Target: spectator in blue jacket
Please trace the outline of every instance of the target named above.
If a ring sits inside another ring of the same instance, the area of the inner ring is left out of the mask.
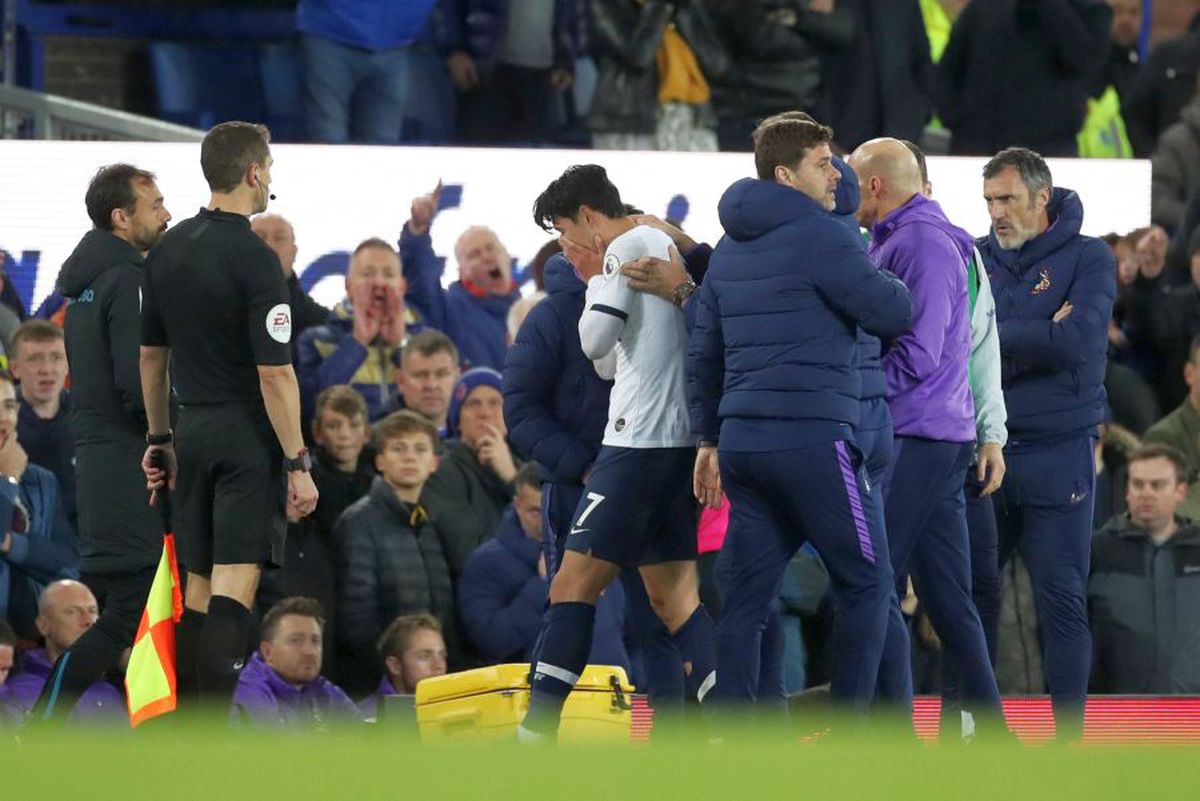
[[[758,697],[762,633],[789,559],[806,540],[812,542],[828,568],[841,619],[834,644],[833,696],[862,709],[872,700],[887,627],[894,580],[878,505],[862,501],[873,489],[866,480],[852,430],[859,420],[861,382],[857,366],[857,328],[889,340],[909,328],[912,306],[903,284],[874,268],[855,234],[832,216],[840,173],[832,162],[832,130],[806,120],[785,120],[764,125],[754,135],[758,178],[736,181],[723,196],[718,209],[726,235],[714,251],[700,295],[687,363],[692,426],[701,441],[694,475],[699,499],[715,509],[721,502],[722,488],[730,494],[731,520],[724,547],[732,550],[730,581],[719,628],[718,698],[745,703]]]
[[[349,384],[361,394],[367,402],[369,419],[376,419],[381,409],[394,401],[402,344],[406,337],[423,329],[425,324],[419,314],[405,304],[405,281],[396,251],[383,239],[371,238],[360,243],[352,254],[346,280],[347,297],[335,308],[332,320],[304,332],[298,339],[296,372],[300,383],[303,419],[312,419],[315,399],[322,390],[334,385]]]
[[[1084,208],[1075,192],[1053,186],[1050,170],[1040,155],[1024,148],[1009,148],[996,154],[984,168],[984,195],[992,222],[991,233],[976,242],[993,285],[1001,354],[1002,378],[1010,438],[1004,451],[1008,472],[996,505],[1002,565],[1018,547],[1031,576],[1044,654],[1044,666],[1060,736],[1080,736],[1092,653],[1086,600],[1095,482],[1093,457],[1098,425],[1105,419],[1106,401],[1104,386],[1108,326],[1114,302],[1116,269],[1110,249],[1099,239],[1080,235]]]
[[[452,92],[446,68],[436,50],[432,15],[436,13],[437,0],[300,0],[295,13],[304,59],[305,106],[310,140],[340,144],[348,141],[389,144],[405,141],[442,142],[450,139],[453,125]]]
[[[233,719],[261,729],[319,730],[342,724],[352,724],[363,720],[359,709],[341,688],[321,676],[323,644],[324,612],[319,603],[310,598],[290,597],[279,602],[266,613],[261,624],[261,643],[240,674],[233,698],[231,712]]]
[[[78,578],[79,555],[75,534],[67,520],[59,494],[58,484],[52,473],[31,463],[17,436],[18,404],[11,376],[7,371],[0,370],[0,517],[0,565],[0,617],[7,618],[20,638],[33,640],[37,638],[38,597],[46,586],[58,578]]]
[[[561,115],[557,113],[560,96],[573,82],[575,55],[586,51],[583,32],[589,11],[582,0],[444,0],[444,29],[442,47],[451,53],[448,61],[451,76],[461,95],[460,139],[474,143],[535,143],[548,141]]]
[[[541,545],[543,532],[541,487],[535,466],[528,465],[520,470],[515,481],[517,491],[511,507],[503,515],[494,538],[480,546],[468,557],[458,588],[460,615],[468,636],[486,662],[513,662],[529,660],[540,628],[548,592],[546,557]],[[629,659],[622,637],[623,590],[618,582],[604,592],[616,596],[598,607],[598,616],[589,659],[590,664],[619,665],[629,671]]]
[[[512,278],[512,259],[494,231],[483,226],[472,226],[459,236],[454,249],[459,278],[446,289],[441,285],[444,263],[433,251],[430,229],[438,210],[442,187],[440,182],[434,191],[413,201],[409,219],[403,228],[399,244],[400,256],[407,285],[406,302],[420,311],[429,326],[444,332],[457,344],[464,368],[487,367],[498,370],[503,366],[507,345],[507,316],[510,308],[521,295]]]

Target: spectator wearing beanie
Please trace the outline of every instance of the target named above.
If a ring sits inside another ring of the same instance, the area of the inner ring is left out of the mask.
[[[452,572],[456,578],[461,572],[467,557],[476,547],[493,536],[503,512],[515,495],[514,483],[519,467],[506,440],[507,430],[503,416],[502,378],[500,373],[490,368],[479,367],[464,372],[454,389],[449,407],[448,424],[457,441],[448,443],[439,467],[427,484],[423,499],[437,528],[443,537]]]

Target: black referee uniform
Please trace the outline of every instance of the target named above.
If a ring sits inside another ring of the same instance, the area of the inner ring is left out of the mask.
[[[208,575],[214,564],[282,564],[284,543],[286,486],[282,452],[264,407],[256,366],[291,364],[291,316],[288,290],[277,255],[252,232],[247,216],[202,208],[198,214],[169,230],[147,259],[142,298],[142,345],[171,349],[171,380],[180,408],[174,443],[178,462],[174,525],[179,559],[190,573]]]

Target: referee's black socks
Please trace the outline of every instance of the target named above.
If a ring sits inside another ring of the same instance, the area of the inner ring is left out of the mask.
[[[178,693],[182,700],[181,704],[192,704],[199,696],[199,690],[197,674],[201,635],[208,615],[186,607],[176,630],[177,672],[177,683]]]
[[[234,599],[226,596],[214,595],[210,597],[208,613],[199,638],[199,652],[197,656],[197,675],[200,694],[206,704],[211,705],[219,711],[227,711],[246,655],[246,628],[250,619],[250,610]]]

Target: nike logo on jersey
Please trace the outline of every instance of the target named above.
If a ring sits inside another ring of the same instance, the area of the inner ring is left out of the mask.
[[[569,532],[567,536],[572,536],[589,531],[589,528],[580,528],[572,527]]]

